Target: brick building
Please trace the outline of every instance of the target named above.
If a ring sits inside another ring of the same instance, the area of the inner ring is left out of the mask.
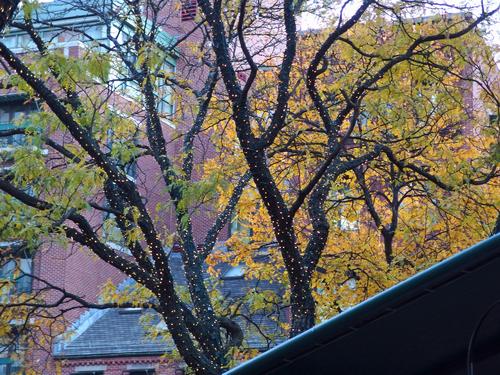
[[[168,356],[175,349],[171,339],[150,335],[144,324],[161,328],[164,324],[160,317],[151,310],[131,308],[126,309],[89,310],[75,323],[71,336],[55,345],[53,354],[60,365],[63,375],[69,375],[89,372],[95,375],[115,374],[146,375],[152,374],[177,375],[184,374],[184,363],[169,361]],[[272,290],[278,293],[284,292],[278,285],[256,280],[245,280],[240,269],[227,265],[221,265],[220,291],[226,300],[236,302],[242,299],[246,293],[257,290]],[[264,351],[282,341],[284,337],[278,322],[274,321],[264,314],[253,314],[252,319],[263,333],[259,334],[248,329],[244,344],[248,348]],[[181,253],[172,253],[170,259],[170,268],[178,286],[185,285],[185,278],[182,269]],[[281,335],[271,343],[265,340],[263,334],[270,337],[275,336],[277,332]],[[132,285],[131,279],[123,281],[122,286]],[[245,320],[240,318],[236,322],[245,327]],[[250,317],[251,313],[243,308],[244,312]],[[267,261],[264,256],[256,261]],[[281,319],[287,319],[284,312]]]
[[[168,361],[164,355],[173,351],[173,345],[167,341],[148,337],[141,319],[152,312],[139,309],[110,310],[87,310],[79,308],[65,314],[69,326],[67,332],[54,345],[51,355],[39,354],[32,359],[33,367],[45,374],[119,375],[183,374],[183,363]],[[115,268],[97,258],[88,250],[79,246],[67,247],[43,239],[33,258],[23,251],[23,244],[11,238],[0,238],[0,248],[11,251],[18,249],[22,270],[78,296],[84,296],[89,301],[98,301],[102,286],[109,281],[117,285],[127,284],[130,280]],[[77,59],[84,54],[90,43],[106,43],[109,31],[124,44],[128,43],[127,24],[115,25],[107,23],[103,18],[107,6],[120,6],[120,1],[94,1],[77,6],[71,1],[57,0],[42,4],[34,13],[33,24],[41,37],[50,42],[50,47],[62,52],[66,57]],[[41,103],[17,92],[3,88],[0,97],[0,130],[14,129],[21,118],[29,119],[29,115],[43,110]],[[158,34],[157,43],[167,45],[191,28],[197,11],[196,1],[183,2],[178,10],[174,1],[168,3],[170,7],[162,10],[166,20]],[[129,176],[140,181],[142,192],[147,198],[147,206],[152,209],[164,199],[165,191],[159,180],[160,172],[154,164],[142,160],[130,168]],[[117,70],[111,72],[117,80],[107,103],[124,116],[131,116],[139,123],[143,120],[133,97],[134,87]],[[182,129],[183,121],[189,122],[192,118],[182,117],[175,125],[171,119],[176,110],[171,89],[166,84],[158,92],[164,96],[158,99],[163,131],[168,134]],[[226,265],[221,269],[224,280],[222,288],[227,298],[238,298],[255,285],[243,279],[243,269]],[[3,34],[2,42],[15,53],[22,55],[36,48],[26,31],[13,27]],[[164,71],[188,75],[195,83],[197,75],[201,78],[207,73],[201,69],[194,69],[189,62],[173,54],[165,60]],[[0,173],[7,173],[13,165],[8,155],[24,144],[23,134],[0,138],[1,168]],[[193,221],[193,228],[196,242],[204,237],[211,224],[207,219],[210,209],[206,207],[199,210]],[[20,293],[40,290],[42,283],[27,276],[17,278],[15,290]],[[198,137],[195,144],[195,161],[201,161],[212,153],[208,137]],[[0,375],[16,374],[20,366],[5,351],[0,360]],[[182,261],[179,253],[174,250],[170,255],[172,272],[179,283],[183,283]],[[168,212],[161,220],[168,231],[175,232],[176,221],[173,212]],[[126,251],[108,230],[109,234],[107,245],[118,251]],[[261,316],[262,326],[271,332],[278,329],[276,324]],[[14,264],[2,261],[2,277],[7,279]],[[266,345],[259,339],[250,337],[248,344],[252,347],[265,349]],[[171,142],[169,152],[180,153],[181,142]],[[89,219],[93,224],[103,222],[109,218],[105,215]],[[50,164],[53,151],[48,147],[42,150]],[[226,228],[219,237],[220,242],[228,238],[230,229]],[[67,142],[65,133],[60,133],[58,141]],[[193,32],[191,38],[200,38],[199,33]]]
[[[42,355],[35,358],[35,366],[47,374],[80,375],[119,375],[183,374],[185,369],[182,363],[169,361],[167,355],[175,349],[169,340],[150,337],[144,325],[161,325],[159,318],[147,310],[132,308],[128,309],[88,310],[76,309],[69,312],[66,317],[71,325],[64,336],[56,342],[50,356]],[[110,280],[116,285],[126,285],[131,282],[126,276],[94,256],[90,251],[80,247],[64,248],[55,243],[43,242],[33,259],[19,253],[21,269],[91,301],[99,300],[102,285]],[[91,0],[87,5],[76,6],[68,0],[58,0],[43,4],[36,12],[35,25],[43,37],[52,41],[52,47],[61,51],[66,56],[77,59],[84,53],[91,39],[105,43],[108,38],[107,32],[111,29],[122,44],[129,42],[126,28],[111,25],[90,10],[121,3]],[[162,10],[165,20],[156,42],[167,45],[188,31],[197,12],[196,0],[185,0],[177,10],[175,2],[168,3],[172,7]],[[4,89],[0,99],[0,130],[12,129],[17,118],[42,110],[40,103],[15,92]],[[165,193],[163,186],[159,181],[160,172],[154,164],[146,160],[130,166],[129,177],[141,182],[142,194],[147,197],[147,206],[152,209],[163,200]],[[252,289],[280,289],[275,285],[243,279],[244,268],[221,265],[221,290],[225,298],[236,300]],[[140,110],[134,110],[137,105],[129,94],[135,89],[119,71],[113,71],[117,79],[109,102],[116,112],[142,122]],[[170,88],[165,84],[160,91],[164,96],[160,98],[162,129],[167,134],[182,130],[183,123],[192,120],[189,116],[180,119],[178,123],[173,123],[172,116],[177,110]],[[188,77],[194,82],[198,76],[201,83],[206,72],[202,69],[194,69],[189,62],[174,53],[165,60],[164,70]],[[26,32],[13,28],[3,37],[3,42],[16,53],[22,54],[34,47]],[[203,207],[192,222],[197,242],[203,238],[210,226],[209,213],[211,207]],[[22,136],[17,134],[0,138],[0,153],[7,155],[24,142]],[[184,284],[180,253],[166,249],[170,254],[171,271],[178,284]],[[208,137],[198,137],[195,158],[199,161],[209,157],[212,151]],[[268,335],[280,334],[280,325],[264,316],[257,316],[260,328]],[[26,277],[16,279],[16,291],[23,292],[40,289],[41,284]],[[0,360],[0,375],[16,374],[17,364],[6,356]],[[269,349],[269,343],[252,334],[245,340],[248,347],[260,350]],[[168,232],[175,232],[175,218],[172,212],[167,212],[161,220]],[[22,248],[22,244],[0,236],[0,247],[9,249]],[[107,245],[118,251],[127,251],[114,239],[110,229]],[[168,146],[173,155],[180,152],[181,142],[173,142]],[[1,168],[5,172],[12,166],[7,158],[3,158]],[[8,276],[12,263],[5,263],[2,269],[3,277]],[[230,235],[227,227],[218,238],[221,243]],[[93,223],[105,221],[108,216],[92,217]],[[52,151],[48,148],[41,151],[50,159]],[[348,229],[352,223],[339,223]],[[200,38],[200,34],[194,32],[191,37]],[[257,47],[266,40],[257,40]],[[64,141],[65,134],[60,134],[60,140]],[[265,253],[259,261],[266,261]],[[77,28],[78,32],[70,31]]]

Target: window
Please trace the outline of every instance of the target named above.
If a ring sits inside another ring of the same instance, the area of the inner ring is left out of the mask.
[[[345,274],[348,278],[345,282],[349,289],[354,290],[356,290],[357,286],[357,282],[361,279],[357,274],[356,272],[350,269],[348,269],[345,273]]]
[[[0,375],[14,375],[21,374],[21,368],[19,364],[7,358],[1,358],[0,361]]]
[[[72,374],[70,375],[104,375],[104,371],[106,370],[106,366],[98,365],[93,365],[89,366],[78,366],[74,369]]]
[[[174,106],[173,101],[172,88],[170,84],[166,81],[164,77],[159,77],[157,81],[158,99],[158,112],[162,115],[167,116],[172,116],[174,112]],[[162,72],[167,75],[174,72],[174,65],[169,63],[165,63],[163,67]]]
[[[21,258],[16,260],[12,259],[7,261],[1,264],[0,269],[0,279],[12,281],[14,285],[13,293],[23,293],[30,293],[32,290],[32,279],[30,275],[32,274],[32,258]]]
[[[182,7],[181,8],[181,21],[185,21],[194,20],[196,16],[197,12],[197,0],[181,0]]]
[[[140,86],[136,80],[132,79],[133,75],[131,69],[137,65],[137,55],[131,35],[132,31],[127,28],[121,28],[113,27],[113,33],[118,40],[122,43],[122,50],[118,57],[120,62],[115,72],[118,76],[117,87],[119,89],[127,96],[136,100],[140,97]]]
[[[7,31],[3,36],[3,43],[10,49],[16,48],[17,40],[17,35],[13,34],[9,34]],[[0,369],[0,375],[3,375],[1,371]]]
[[[125,240],[121,230],[116,219],[116,215],[110,212],[104,212],[103,216],[102,235],[106,241],[106,245],[114,250],[120,251],[130,255],[130,251],[125,245]],[[118,167],[124,171],[128,179],[135,182],[137,175],[137,164],[136,160],[132,160],[124,164],[120,164],[118,160],[112,160]],[[112,129],[108,129],[107,134],[106,145],[111,153],[113,149],[113,144],[117,143],[113,140],[114,134]],[[107,209],[111,207],[107,199],[105,199],[104,205]],[[125,116],[123,114],[119,113],[117,113],[121,117]],[[117,187],[113,187],[114,190]]]
[[[127,162],[121,163],[117,160],[113,160],[114,164],[124,171],[128,179],[132,181],[136,180],[138,167],[137,164],[137,160],[133,158],[129,159]],[[105,143],[107,148],[111,153],[113,150],[113,145],[122,141],[115,138],[115,134],[112,128],[107,130],[106,142]],[[112,112],[121,118],[128,119],[130,116],[112,107]],[[134,136],[133,142],[136,146],[138,143],[136,136]],[[138,126],[138,123],[132,119],[136,126]]]
[[[24,48],[29,49],[27,48],[33,47],[33,43],[30,36],[26,34],[19,34],[16,36],[15,47],[18,48]]]
[[[240,232],[244,229],[244,227],[240,221],[236,218],[235,218],[230,222],[229,227],[229,237]]]
[[[244,265],[238,265],[228,269],[221,277],[222,280],[228,280],[241,279],[243,278],[245,273],[245,269]]]
[[[131,364],[127,366],[127,370],[128,371],[123,374],[130,375],[154,375],[156,374],[155,370],[152,365],[138,364]]]
[[[243,242],[248,243],[250,243],[251,238],[253,234],[253,231],[244,220],[239,219],[239,217],[235,216],[234,215],[228,227],[228,236],[230,237],[234,235],[238,235],[241,236]]]
[[[127,176],[131,181],[135,181],[137,177],[137,168],[138,168],[136,160],[135,160],[126,164],[123,169]]]
[[[16,278],[16,291],[19,293],[30,293],[32,290],[32,279],[30,275],[32,274],[32,259],[19,259],[20,276]]]
[[[116,220],[116,216],[113,214],[105,211],[103,219],[102,235],[105,240],[106,245],[113,250],[121,252],[127,255],[131,255],[130,251],[125,244],[125,240]],[[109,206],[108,205],[107,201],[105,206]]]
[[[116,218],[114,214],[105,211],[104,217],[103,228],[103,234],[109,246],[110,243],[121,248],[123,243],[123,238],[122,233],[115,219]],[[118,248],[113,248],[116,250]]]
[[[0,130],[7,130],[16,129],[15,121],[22,115],[22,112],[9,112],[0,110]],[[0,148],[8,147],[17,146],[23,145],[25,136],[22,134],[17,134],[4,137],[0,137]]]

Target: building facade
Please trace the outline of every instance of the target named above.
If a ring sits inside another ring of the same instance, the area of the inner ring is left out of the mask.
[[[90,310],[79,308],[70,310],[64,315],[68,326],[65,333],[57,337],[50,354],[39,351],[30,359],[29,366],[43,374],[119,375],[183,374],[184,366],[181,362],[169,360],[165,355],[173,351],[172,343],[148,338],[140,319],[151,312],[138,309],[110,310]],[[40,247],[31,256],[15,238],[4,238],[0,235],[2,255],[2,265],[0,276],[3,280],[13,280],[14,284],[9,293],[36,293],[49,283],[91,302],[99,301],[103,284],[111,282],[116,285],[129,282],[125,274],[99,259],[88,250],[79,246],[68,247],[40,238]],[[57,0],[40,4],[33,14],[33,24],[36,31],[51,49],[59,52],[66,58],[76,61],[87,53],[88,49],[100,43],[108,44],[113,37],[126,53],[131,50],[132,24],[125,22],[115,24],[106,17],[106,6],[118,11],[123,2],[102,0],[89,3]],[[14,131],[29,121],[31,116],[45,111],[42,102],[8,88],[3,88],[0,97],[0,131]],[[106,93],[103,89],[107,104],[117,113],[128,116],[140,126],[143,118],[135,93],[137,89],[119,65],[112,65],[109,81],[113,83]],[[175,35],[181,35],[194,26],[197,9],[195,1],[186,3],[167,2],[161,11],[165,20],[157,34],[158,45],[167,46],[175,40]],[[152,210],[164,201],[166,191],[159,182],[161,175],[154,163],[146,159],[129,166],[129,178],[140,180],[141,192],[147,200],[147,206]],[[170,86],[165,80],[158,84],[157,99],[163,130],[167,135],[181,131],[182,122],[193,120],[188,117],[180,119],[180,124],[173,122],[176,106]],[[28,147],[21,133],[0,137],[0,173],[5,176],[11,172],[13,164],[11,155],[21,147]],[[2,37],[2,42],[16,54],[25,55],[36,49],[36,45],[27,31],[13,26]],[[0,359],[0,375],[11,375],[23,371],[14,351],[22,352],[22,348],[9,349],[5,348]],[[102,222],[107,240],[106,244],[117,251],[127,251],[114,234],[118,229],[104,223],[114,221],[110,213],[88,219],[94,224]],[[193,66],[173,53],[165,59],[162,69],[166,74],[185,71],[193,74]],[[206,220],[209,213],[202,209],[193,221],[194,236],[198,241],[204,237],[211,224]],[[196,141],[195,160],[202,160],[210,155],[211,150],[207,139],[200,137]],[[168,211],[161,220],[167,231],[175,233],[176,221],[173,211]],[[53,163],[55,152],[45,145],[41,152],[47,157],[47,163]],[[179,253],[174,251],[172,257],[176,257],[175,270],[181,278],[182,266]],[[169,145],[169,152],[179,153],[181,141]],[[67,144],[67,135],[62,132],[56,136],[60,144]],[[17,262],[11,260],[13,252],[20,265],[22,275],[13,271]],[[135,64],[134,57],[131,53],[122,60]],[[228,231],[224,230],[219,238],[222,242],[228,237]],[[111,140],[108,146],[111,153],[114,146]],[[194,31],[192,38],[201,37]],[[50,299],[57,300],[57,292]],[[202,78],[206,72],[197,72]],[[20,11],[17,20],[22,20]]]

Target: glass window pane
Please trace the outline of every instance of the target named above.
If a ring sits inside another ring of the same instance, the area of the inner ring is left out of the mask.
[[[0,266],[0,277],[6,279],[10,279],[12,276],[14,272],[15,268],[15,262],[12,260],[10,260],[5,263],[4,262],[1,268]]]
[[[27,293],[31,292],[32,288],[32,278],[26,274],[32,274],[32,259],[20,259],[20,268],[21,274],[16,280],[16,291],[19,293]]]

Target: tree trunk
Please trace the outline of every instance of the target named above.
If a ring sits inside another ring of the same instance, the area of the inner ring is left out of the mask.
[[[493,229],[491,233],[491,236],[495,235],[499,233],[500,233],[500,213],[498,213],[494,228]]]
[[[392,264],[394,258],[393,253],[393,241],[394,233],[386,230],[384,229],[382,232],[384,244],[384,249],[386,261],[389,266]]]
[[[197,338],[202,350],[209,359],[218,366],[224,366],[226,361],[221,338],[219,326],[208,292],[204,284],[202,266],[199,264],[188,264],[185,260],[186,277],[188,281],[188,287],[194,307],[195,316],[199,318],[204,317],[197,322],[201,329],[200,330],[202,336]]]
[[[180,325],[179,322],[183,322],[183,317],[181,316],[179,307],[168,304],[163,304],[161,313],[167,326],[176,347],[186,364],[198,375],[219,375],[221,371],[219,366],[208,358],[196,348],[191,339],[185,326]]]
[[[315,303],[309,283],[305,280],[301,280],[296,286],[292,286],[291,295],[291,324],[290,337],[293,337],[311,328],[315,325]]]

